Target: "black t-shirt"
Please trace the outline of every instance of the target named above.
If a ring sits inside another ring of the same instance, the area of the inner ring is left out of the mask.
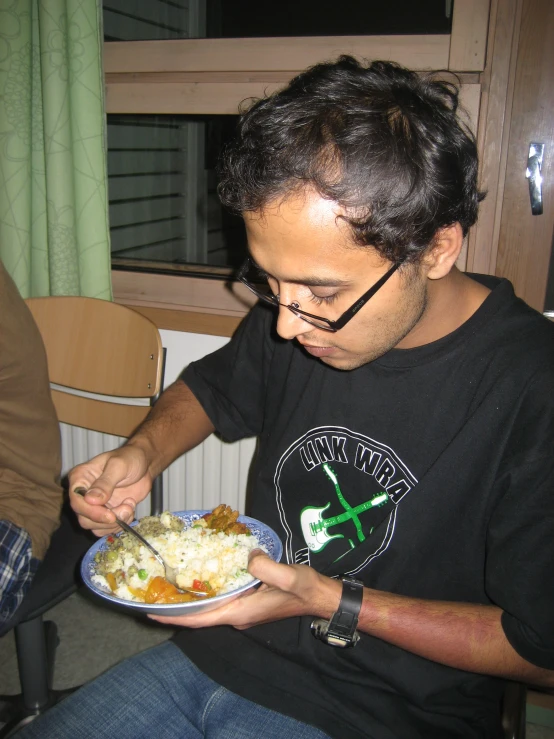
[[[498,605],[504,612],[501,625],[517,653],[536,665],[554,669],[554,600],[550,581],[554,556],[554,449],[554,326],[516,298],[508,281],[474,275],[493,290],[476,313],[455,332],[431,344],[408,350],[395,350],[353,371],[336,371],[307,354],[294,342],[281,341],[274,332],[274,312],[259,306],[251,311],[228,346],[189,366],[182,376],[226,440],[258,435],[259,443],[252,471],[248,513],[270,525],[284,541],[284,562],[307,564],[328,575],[351,574],[372,588],[418,598]],[[241,696],[317,726],[336,739],[367,737],[374,739],[408,739],[496,737],[502,681],[446,667],[365,634],[354,649],[339,650],[312,638],[309,618],[299,616],[242,631],[226,627],[180,631],[174,640],[206,674]]]

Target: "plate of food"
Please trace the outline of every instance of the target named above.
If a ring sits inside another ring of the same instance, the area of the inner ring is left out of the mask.
[[[82,560],[81,573],[85,585],[96,595],[109,602],[141,612],[169,616],[191,614],[215,609],[258,585],[259,581],[247,572],[248,555],[254,549],[265,551],[274,561],[279,562],[282,555],[282,544],[276,533],[262,522],[247,516],[241,516],[223,503],[213,510],[190,510],[145,517],[131,524],[159,553],[169,565],[177,570],[177,583],[181,588],[202,591],[202,596],[181,591],[165,580],[163,567],[149,550],[137,538],[126,532],[105,536],[93,545]]]

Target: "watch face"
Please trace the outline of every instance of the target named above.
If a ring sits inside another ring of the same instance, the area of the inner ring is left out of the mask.
[[[358,642],[360,638],[359,632],[355,631],[350,635],[345,635],[333,632],[330,628],[330,622],[322,618],[318,618],[311,622],[311,630],[314,637],[331,646],[342,648],[355,646]]]
[[[344,576],[340,578],[343,583],[341,600],[338,609],[329,621],[321,618],[314,619],[311,624],[311,629],[314,637],[332,646],[341,648],[355,646],[361,637],[356,629],[358,621],[358,615],[363,601],[363,582]]]
[[[327,644],[331,645],[331,646],[343,648],[348,647],[353,645],[352,640],[341,637],[330,635],[328,635],[326,640]]]

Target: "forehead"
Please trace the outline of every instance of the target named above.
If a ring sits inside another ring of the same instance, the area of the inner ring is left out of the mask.
[[[335,270],[339,264],[352,263],[358,265],[372,263],[379,265],[382,261],[373,248],[356,244],[348,224],[344,218],[346,214],[344,208],[335,202],[323,198],[313,190],[302,190],[266,206],[263,211],[247,212],[244,216],[250,250],[255,260],[270,272],[275,269],[274,265],[305,265],[312,269],[317,265]]]
[[[244,218],[249,235],[270,240],[274,237],[287,239],[300,234],[307,236],[325,233],[329,237],[338,238],[343,241],[348,241],[347,225],[341,218],[345,211],[336,203],[323,198],[311,190],[302,190],[287,195],[266,205],[263,210],[245,213]]]

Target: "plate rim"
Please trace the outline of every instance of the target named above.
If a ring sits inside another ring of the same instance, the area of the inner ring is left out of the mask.
[[[100,598],[116,605],[145,612],[160,613],[167,611],[174,613],[178,609],[192,610],[203,603],[212,605],[227,600],[249,590],[259,584],[260,580],[256,578],[244,585],[234,590],[223,593],[202,601],[192,601],[184,603],[160,603],[150,604],[139,601],[126,600],[105,591],[101,589],[92,582],[92,557],[101,549],[109,536],[120,536],[122,532],[109,533],[99,539],[85,552],[80,565],[80,572],[82,581],[91,592]],[[277,545],[277,557],[272,557],[276,562],[280,562],[283,552],[283,545],[281,539],[271,527],[259,520],[246,515],[239,515],[238,522],[260,526],[271,535]],[[186,516],[197,516],[194,520],[214,509],[190,509],[181,511],[170,511],[171,514],[182,518]],[[139,522],[139,518],[129,525],[136,526]]]

